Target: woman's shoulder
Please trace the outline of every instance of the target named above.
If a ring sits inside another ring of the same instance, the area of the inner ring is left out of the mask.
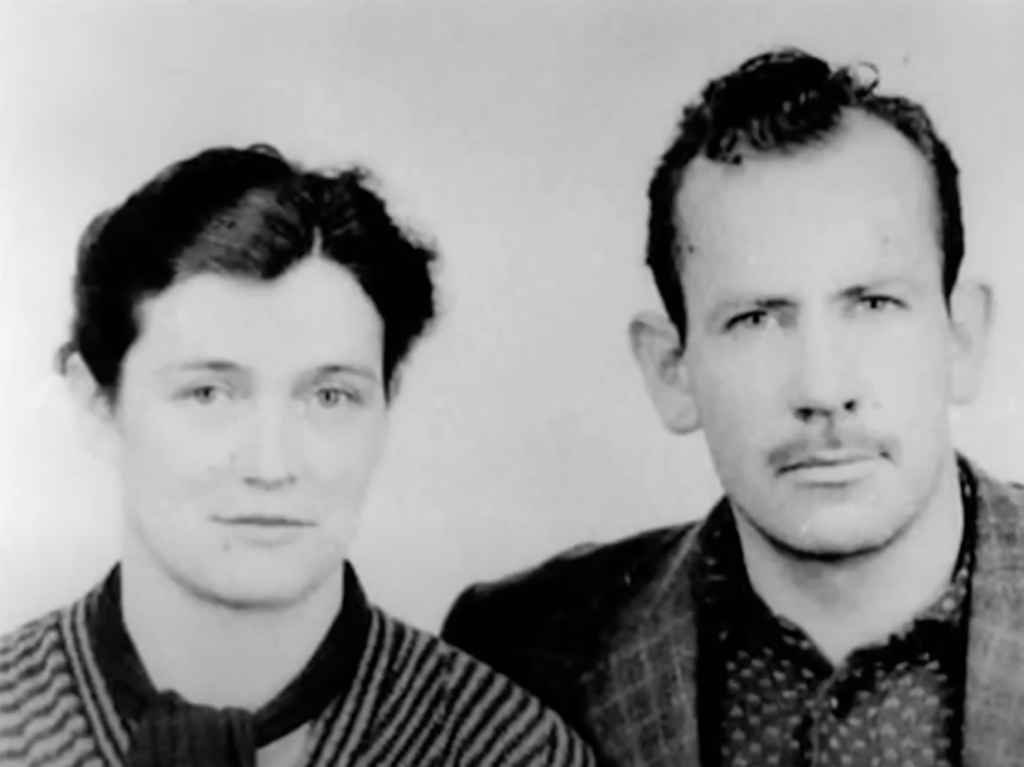
[[[51,713],[65,694],[68,662],[61,625],[68,616],[70,608],[53,611],[22,625],[0,637],[0,765],[29,764],[38,763],[29,756],[40,735],[53,718]]]
[[[435,694],[445,698],[460,698],[470,688],[481,685],[504,685],[508,683],[505,678],[471,655],[449,644],[435,634],[412,625],[374,606],[374,621],[378,627],[380,661],[388,667],[388,676],[394,681],[405,680],[419,688],[426,679],[435,690]],[[397,692],[404,686],[400,683],[391,687]]]
[[[20,677],[33,675],[40,670],[40,660],[55,651],[59,645],[60,626],[72,608],[68,607],[53,610],[27,622],[0,636],[0,679],[4,682],[14,682]],[[0,694],[9,685],[0,683]]]
[[[388,687],[394,696],[414,695],[417,700],[430,701],[431,717],[440,730],[447,732],[451,754],[476,754],[477,763],[490,765],[589,764],[589,752],[555,713],[547,709],[539,700],[508,678],[468,653],[449,644],[437,635],[410,625],[377,609],[373,609],[384,633],[390,634],[392,652],[387,659],[390,679],[405,681]],[[537,759],[524,757],[531,754],[551,754]]]

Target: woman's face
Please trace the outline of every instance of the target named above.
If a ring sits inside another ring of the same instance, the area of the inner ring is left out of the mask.
[[[336,573],[347,555],[358,526],[369,482],[379,461],[388,421],[382,368],[383,332],[381,316],[350,272],[316,255],[304,260],[276,280],[264,282],[214,274],[192,275],[139,306],[140,334],[124,358],[117,402],[106,418],[116,441],[128,535],[173,580],[206,599],[239,607],[284,604],[298,600]]]

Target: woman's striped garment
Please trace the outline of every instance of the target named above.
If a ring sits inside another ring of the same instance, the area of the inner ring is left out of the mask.
[[[389,767],[471,766],[476,767],[590,767],[594,760],[583,742],[535,699],[481,663],[431,636],[392,618],[370,604],[370,632],[353,682],[310,728],[304,760],[296,767],[360,766]],[[117,713],[104,680],[100,676],[87,629],[86,617],[99,588],[81,600],[27,625],[0,640],[0,767],[121,767],[129,740],[129,725]]]

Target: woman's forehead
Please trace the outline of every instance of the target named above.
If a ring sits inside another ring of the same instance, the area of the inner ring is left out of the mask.
[[[164,367],[179,360],[220,360],[254,368],[304,367],[354,363],[379,366],[382,355],[382,324],[378,312],[354,276],[344,268],[316,256],[307,259],[275,280],[263,281],[207,272],[186,278],[164,292],[145,301],[140,308],[140,332],[131,353],[149,366]]]

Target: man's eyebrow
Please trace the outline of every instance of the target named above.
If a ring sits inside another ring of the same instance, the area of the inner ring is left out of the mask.
[[[837,295],[843,298],[858,298],[883,289],[900,288],[915,288],[915,281],[898,275],[886,275],[870,279],[843,289]]]
[[[715,324],[724,318],[740,310],[747,311],[761,310],[768,311],[790,308],[797,304],[794,300],[780,296],[773,296],[769,295],[761,296],[751,294],[749,295],[739,295],[725,298],[713,307],[709,315],[710,323]]]
[[[712,307],[709,317],[714,322],[737,311],[749,311],[758,310],[769,311],[794,307],[798,304],[797,300],[779,295],[759,295],[751,293],[734,295],[725,298]],[[850,286],[842,288],[835,293],[835,297],[842,299],[860,297],[882,289],[898,287],[912,289],[916,287],[916,282],[910,278],[900,275],[879,275]]]

